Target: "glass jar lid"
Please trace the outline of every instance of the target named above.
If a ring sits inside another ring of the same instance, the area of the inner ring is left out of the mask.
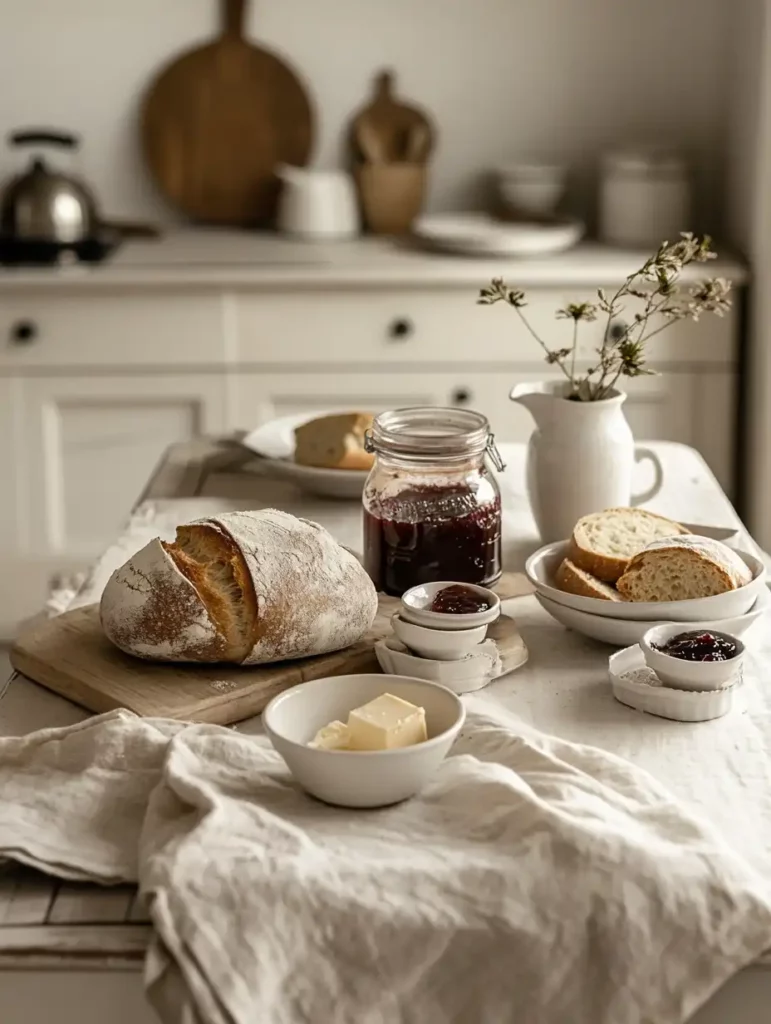
[[[367,451],[418,461],[454,461],[487,453],[496,469],[500,471],[505,468],[486,417],[476,411],[447,407],[412,407],[385,412],[376,417],[371,428],[365,435],[365,447]]]

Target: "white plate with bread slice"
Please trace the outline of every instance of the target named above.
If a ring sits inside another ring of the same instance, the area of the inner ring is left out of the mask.
[[[319,411],[278,418],[260,426],[242,439],[240,443],[263,459],[272,475],[292,481],[305,492],[319,496],[351,500],[360,499],[374,457],[364,449],[364,432],[372,423],[372,414],[357,412],[337,412]]]
[[[754,619],[744,622],[745,617],[767,608],[766,567],[754,554],[733,549],[713,537],[692,533],[687,526],[643,510],[620,508],[586,516],[576,524],[571,539],[544,546],[527,561],[526,572],[543,607],[564,624],[587,635],[615,643],[633,643],[633,624],[660,622],[709,624],[715,629],[730,620],[742,620],[738,625],[747,629]],[[613,627],[610,622],[627,622],[631,628]],[[608,626],[597,624],[600,617]]]

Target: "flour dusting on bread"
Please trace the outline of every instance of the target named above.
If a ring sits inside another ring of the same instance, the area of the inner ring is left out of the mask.
[[[101,618],[106,635],[124,651],[141,657],[173,661],[222,661],[257,664],[321,654],[347,647],[362,638],[372,625],[378,607],[375,588],[359,561],[319,525],[276,510],[268,509],[255,512],[234,512],[180,526],[174,544],[152,541],[112,575],[102,597]]]

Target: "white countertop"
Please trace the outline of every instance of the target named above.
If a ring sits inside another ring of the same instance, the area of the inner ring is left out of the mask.
[[[306,243],[258,232],[172,228],[158,241],[128,240],[104,264],[38,268],[0,268],[0,290],[76,290],[186,287],[231,288],[289,288],[301,286],[346,287],[477,287],[498,275],[522,287],[605,286],[616,284],[641,265],[650,253],[585,242],[564,253],[542,258],[496,260],[439,255],[415,249],[393,240],[366,238],[348,242]],[[685,272],[684,280],[723,275],[738,285],[747,281],[748,271],[744,262],[729,256]]]

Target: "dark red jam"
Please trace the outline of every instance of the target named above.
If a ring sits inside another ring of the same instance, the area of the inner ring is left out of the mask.
[[[697,662],[707,662],[726,661],[736,656],[738,652],[738,647],[734,642],[726,637],[699,630],[679,634],[672,638],[663,646],[652,645],[659,651],[682,660]]]
[[[398,597],[413,586],[447,579],[487,586],[497,581],[501,574],[501,512],[500,499],[489,482],[482,477],[483,487],[476,490],[465,488],[418,487],[404,491],[393,498],[380,499],[375,508],[364,510],[364,564],[377,589]]]
[[[429,609],[431,611],[444,614],[472,614],[488,610],[492,606],[487,599],[470,588],[459,584],[443,588],[436,593]]]

